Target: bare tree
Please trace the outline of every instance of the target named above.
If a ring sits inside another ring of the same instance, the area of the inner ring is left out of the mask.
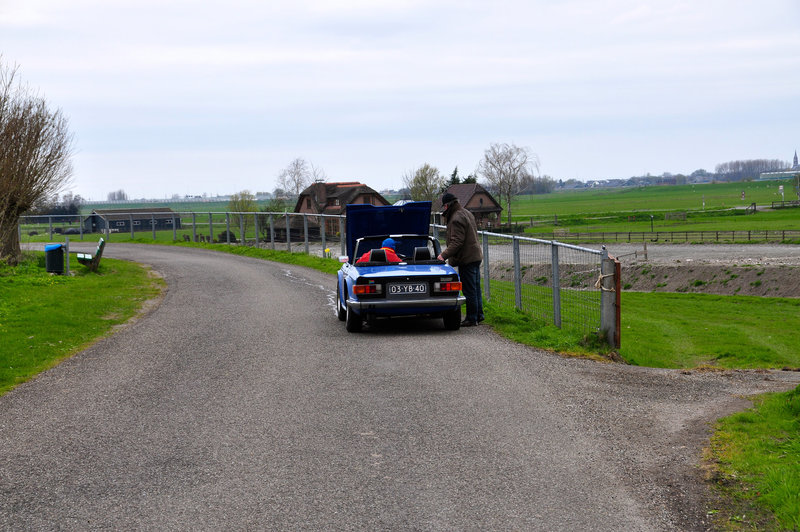
[[[327,175],[324,170],[320,167],[315,166],[313,163],[310,163],[311,176],[314,183],[327,182]]]
[[[505,143],[501,144],[494,143],[485,151],[483,160],[479,164],[478,171],[501,197],[501,201],[505,200],[509,225],[512,221],[511,200],[518,192],[520,185],[524,177],[532,175],[532,169],[538,173],[539,167],[538,157],[528,149]]]
[[[278,185],[290,195],[297,197],[306,188],[314,182],[325,181],[327,177],[322,169],[313,165],[302,158],[296,158],[278,175]]]
[[[235,213],[240,213],[234,215],[235,222],[243,227],[245,234],[252,221],[252,216],[241,213],[253,213],[258,211],[258,207],[254,195],[248,190],[244,190],[231,196],[228,205],[228,210]],[[243,242],[245,239],[244,234],[240,236]]]
[[[128,196],[124,189],[119,189],[119,190],[107,193],[107,201],[123,201],[128,200]]]
[[[17,264],[21,256],[18,228],[19,217],[31,208],[38,199],[55,196],[68,184],[72,174],[71,158],[73,137],[68,128],[68,121],[60,110],[50,110],[45,99],[15,82],[16,69],[9,69],[0,62],[0,259],[11,265]]]
[[[415,201],[434,201],[443,191],[447,183],[447,178],[439,174],[439,170],[437,168],[425,163],[415,171],[406,173],[403,177],[404,186],[409,189],[411,199]]]

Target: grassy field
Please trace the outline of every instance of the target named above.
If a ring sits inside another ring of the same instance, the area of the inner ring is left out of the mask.
[[[600,213],[620,213],[680,211],[712,211],[747,206],[754,202],[760,205],[769,205],[774,201],[781,201],[778,185],[784,185],[784,196],[786,200],[798,199],[791,180],[666,186],[584,189],[561,191],[549,194],[517,196],[512,203],[512,213],[515,219],[523,220],[530,217],[559,217],[579,214],[596,216]]]
[[[729,183],[679,186],[655,186],[635,188],[591,189],[564,191],[543,195],[518,196],[512,204],[513,221],[527,225],[527,233],[551,233],[555,231],[590,232],[704,231],[800,229],[800,207],[764,211],[772,202],[781,200],[777,185],[784,184],[784,197],[788,200],[797,199],[791,181],[769,182]],[[755,202],[762,210],[754,214],[748,214],[744,208]],[[675,213],[685,213],[685,220],[667,219]],[[746,199],[740,199],[743,191]],[[508,221],[504,215],[501,222]]]

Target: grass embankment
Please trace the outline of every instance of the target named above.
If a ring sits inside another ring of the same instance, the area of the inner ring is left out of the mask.
[[[158,295],[163,285],[163,281],[151,275],[147,269],[133,263],[103,258],[97,273],[91,273],[84,267],[75,268],[75,276],[52,276],[45,271],[44,252],[29,252],[19,266],[13,268],[0,264],[0,336],[2,340],[0,351],[0,394],[53,366],[63,359],[83,349],[99,338],[109,333],[113,327],[126,322],[140,310],[144,302]]]
[[[721,368],[737,369],[800,367],[800,330],[797,326],[800,321],[800,299],[747,296],[728,296],[701,294],[648,293],[622,292],[622,347],[619,354],[629,363],[648,367],[685,368],[708,365]]]

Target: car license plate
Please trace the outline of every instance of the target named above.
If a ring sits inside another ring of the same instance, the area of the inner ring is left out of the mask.
[[[399,284],[389,284],[389,294],[392,295],[421,294],[427,294],[427,283],[405,283]]]

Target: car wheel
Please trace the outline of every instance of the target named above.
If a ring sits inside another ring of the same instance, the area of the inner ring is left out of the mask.
[[[340,321],[345,321],[346,317],[346,308],[342,305],[342,301],[339,286],[337,282],[337,316]]]
[[[443,317],[444,327],[449,330],[457,330],[460,328],[461,320],[461,308],[460,305],[457,309],[450,311],[446,312]]]
[[[362,327],[362,317],[356,313],[348,306],[346,309],[346,330],[349,332],[357,332],[361,331]]]

